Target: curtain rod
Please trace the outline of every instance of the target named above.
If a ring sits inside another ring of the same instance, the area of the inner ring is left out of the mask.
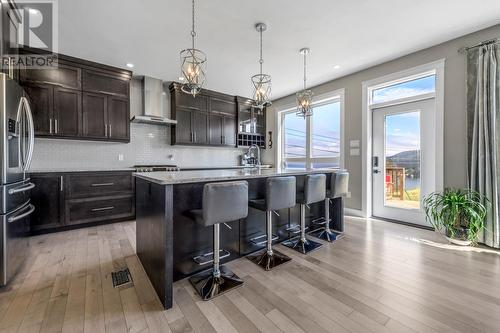
[[[500,38],[491,38],[493,39],[486,40],[474,45],[466,47],[463,47],[458,50],[460,54],[461,53],[464,53],[472,49],[487,45],[500,43]]]

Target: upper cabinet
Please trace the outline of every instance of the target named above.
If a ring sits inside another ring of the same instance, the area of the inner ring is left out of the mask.
[[[62,55],[58,55],[57,67],[46,69],[24,69],[20,71],[20,79],[31,103],[35,125],[35,135],[41,137],[126,142],[130,142],[130,110],[129,91],[131,76],[130,71],[120,69]]]
[[[173,119],[177,120],[177,124],[172,126],[171,135],[172,144],[185,145],[218,146],[236,147],[237,109],[235,98],[236,97],[208,90],[204,90],[198,96],[194,97],[181,91],[181,85],[177,83],[170,84],[171,100],[171,107]]]
[[[238,130],[237,143],[239,147],[247,147],[255,144],[264,149],[266,148],[265,140],[266,132],[266,109],[260,109],[253,106],[253,100],[239,96],[236,98],[238,106]]]

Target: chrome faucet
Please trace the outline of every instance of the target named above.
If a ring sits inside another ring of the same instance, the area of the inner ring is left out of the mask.
[[[246,154],[247,155],[254,158],[254,165],[260,166],[261,165],[260,152],[260,147],[256,144],[254,144],[250,146]],[[256,149],[257,151],[257,158],[255,158],[255,154],[252,152]]]

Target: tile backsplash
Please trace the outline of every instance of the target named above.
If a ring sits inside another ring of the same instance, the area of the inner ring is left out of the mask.
[[[52,139],[36,138],[33,160],[31,170],[66,168],[113,168],[128,167],[141,164],[175,164],[181,167],[200,167],[235,166],[239,164],[239,156],[243,153],[243,149],[229,148],[211,148],[174,146],[170,145],[170,128],[165,126],[146,124],[131,123],[130,134],[130,143],[117,143]],[[123,161],[119,160],[120,155],[124,156]]]

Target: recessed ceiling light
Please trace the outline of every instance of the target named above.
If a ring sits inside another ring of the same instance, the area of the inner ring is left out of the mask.
[[[334,64],[333,69],[337,70],[340,69],[340,65],[335,65]]]
[[[180,80],[178,81],[184,81],[184,79],[186,78],[182,77],[177,78]]]
[[[132,63],[126,63],[126,66],[129,68],[134,68],[134,64]]]

